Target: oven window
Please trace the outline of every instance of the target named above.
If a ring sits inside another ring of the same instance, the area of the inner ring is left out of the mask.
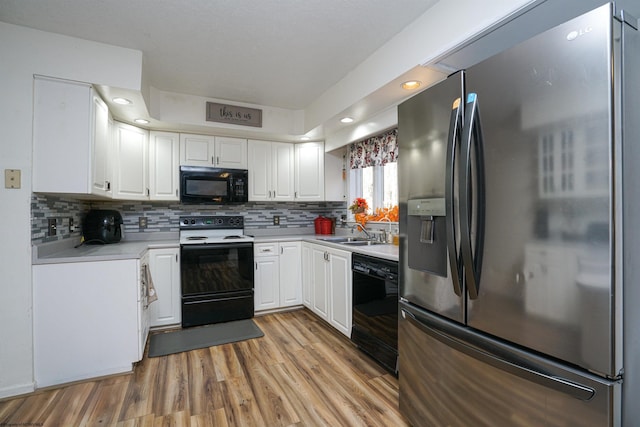
[[[181,247],[181,280],[183,297],[210,293],[243,291],[252,289],[254,277],[253,262],[253,244],[243,244],[199,245],[186,245]]]
[[[186,179],[186,193],[184,194],[195,196],[227,196],[227,179],[219,180],[212,180]]]

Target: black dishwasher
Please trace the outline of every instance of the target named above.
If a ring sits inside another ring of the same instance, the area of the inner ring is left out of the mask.
[[[353,321],[351,335],[351,340],[363,351],[372,357],[381,365],[397,376],[398,306],[398,266],[397,262],[376,258],[354,253],[352,257],[352,277]]]

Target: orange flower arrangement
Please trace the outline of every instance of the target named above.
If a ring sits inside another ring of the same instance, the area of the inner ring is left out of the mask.
[[[375,221],[379,222],[383,221],[398,222],[399,216],[399,209],[397,205],[389,208],[377,208],[373,214],[369,215],[365,213],[355,213],[355,221],[364,225],[369,221]]]
[[[352,213],[357,214],[366,212],[368,208],[368,205],[366,199],[362,198],[356,198],[351,206],[347,207]]]

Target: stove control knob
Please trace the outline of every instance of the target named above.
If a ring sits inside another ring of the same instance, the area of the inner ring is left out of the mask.
[[[189,223],[189,220],[186,219],[182,222],[186,225]]]
[[[196,222],[195,218],[194,220],[193,218],[191,221],[191,224],[195,224]]]

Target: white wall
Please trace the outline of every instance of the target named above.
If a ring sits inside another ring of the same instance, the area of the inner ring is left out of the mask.
[[[141,52],[56,35],[7,24],[0,22],[0,124],[0,176],[4,179],[4,169],[21,169],[22,185],[20,189],[6,189],[0,184],[0,298],[0,398],[28,392],[33,389],[32,297],[31,272],[30,213],[32,149],[32,90],[34,73],[81,81],[111,85],[140,91],[142,56]]]

